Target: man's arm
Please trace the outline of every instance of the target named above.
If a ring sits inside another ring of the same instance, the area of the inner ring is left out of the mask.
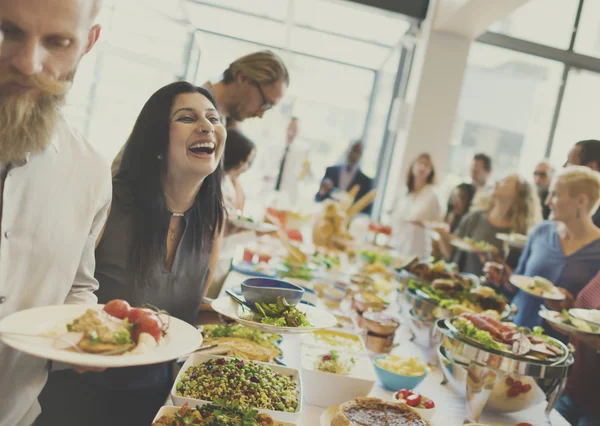
[[[320,188],[318,192],[315,196],[315,201],[320,202],[328,198],[331,192],[334,187],[333,176],[333,171],[332,167],[328,167],[323,178],[321,182]]]
[[[111,191],[109,185],[105,198],[105,202],[95,215],[90,231],[86,241],[72,287],[64,302],[68,304],[83,303],[97,303],[97,298],[93,293],[98,289],[99,285],[94,276],[95,270],[95,251],[96,245],[104,228],[111,203]]]

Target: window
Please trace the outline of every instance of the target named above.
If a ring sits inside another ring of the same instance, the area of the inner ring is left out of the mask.
[[[562,165],[566,160],[568,152],[577,141],[585,139],[600,139],[600,122],[598,118],[598,100],[600,96],[600,74],[576,69],[570,69],[568,76],[562,105],[552,147],[551,160],[557,166]]]
[[[596,57],[600,57],[600,2],[592,0],[584,1],[582,12],[577,30],[574,50],[580,53]]]
[[[490,27],[490,31],[499,33],[525,40],[564,49],[569,47],[579,0],[529,0],[505,19],[495,23]]]
[[[493,160],[494,178],[516,170],[529,179],[536,162],[544,157],[562,73],[562,65],[555,62],[486,45],[475,44],[470,53],[457,113],[457,117],[447,167],[448,176],[445,180],[448,186],[442,189],[447,193],[456,184],[463,180],[468,180],[469,164],[474,154],[480,151],[491,156]]]

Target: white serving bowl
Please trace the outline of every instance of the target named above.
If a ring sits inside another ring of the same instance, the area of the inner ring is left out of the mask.
[[[354,358],[356,363],[348,376],[314,370],[314,363],[317,357],[328,352],[326,349],[303,346],[301,351],[302,367],[302,379],[305,391],[304,397],[307,404],[325,408],[336,405],[355,398],[368,396],[375,383],[376,379],[370,359],[367,355],[353,355],[344,353],[340,355]]]
[[[427,409],[423,408],[411,407],[410,408],[419,413],[419,415],[428,421],[431,421],[435,413],[437,406],[433,406],[435,407]],[[406,400],[397,398],[395,392],[394,394],[394,401],[397,402],[405,403],[406,405]],[[429,398],[427,396],[423,395],[422,396]],[[415,392],[418,393],[420,392]]]
[[[257,407],[253,407],[258,411],[270,415],[275,421],[290,422],[294,422],[298,419],[302,410],[303,402],[303,389],[301,376],[299,370],[274,364],[255,362],[253,363],[266,365],[282,375],[294,377],[298,390],[298,406],[295,413],[263,409]],[[179,382],[189,367],[200,365],[212,359],[218,359],[220,358],[231,359],[235,357],[229,357],[203,354],[199,353],[195,353],[189,357],[179,372],[171,390],[171,397],[174,403],[181,406],[186,403],[193,406],[206,404],[212,402],[178,395],[176,387]]]
[[[181,407],[182,406],[164,406],[159,409],[159,410],[157,414],[153,420],[153,423],[157,421],[163,416],[167,415],[171,415],[177,412]],[[297,424],[295,423],[275,421],[273,426],[297,426]]]

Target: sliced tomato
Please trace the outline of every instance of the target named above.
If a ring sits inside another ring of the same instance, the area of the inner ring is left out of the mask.
[[[151,315],[147,315],[141,316],[134,324],[133,335],[133,339],[137,344],[140,333],[147,333],[154,337],[157,343],[159,342],[161,337],[162,331],[162,324],[160,320],[157,315],[153,314]]]
[[[124,319],[127,318],[131,308],[130,304],[126,301],[121,299],[115,299],[110,301],[104,306],[103,310],[110,315],[120,319]]]
[[[127,317],[130,324],[135,324],[140,317],[150,315],[155,315],[155,312],[153,310],[146,308],[134,308],[132,309],[131,309]]]

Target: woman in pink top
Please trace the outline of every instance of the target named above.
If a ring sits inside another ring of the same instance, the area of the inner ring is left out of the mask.
[[[595,426],[600,425],[600,405],[598,401],[598,385],[600,381],[600,336],[585,335],[568,333],[575,348],[575,361],[573,369],[567,383],[565,394],[560,400],[556,408],[573,426]],[[548,303],[554,309],[569,309],[573,307],[585,309],[600,309],[600,271],[580,292],[573,304],[573,298],[569,293],[563,303]],[[567,294],[568,290],[560,289]]]

